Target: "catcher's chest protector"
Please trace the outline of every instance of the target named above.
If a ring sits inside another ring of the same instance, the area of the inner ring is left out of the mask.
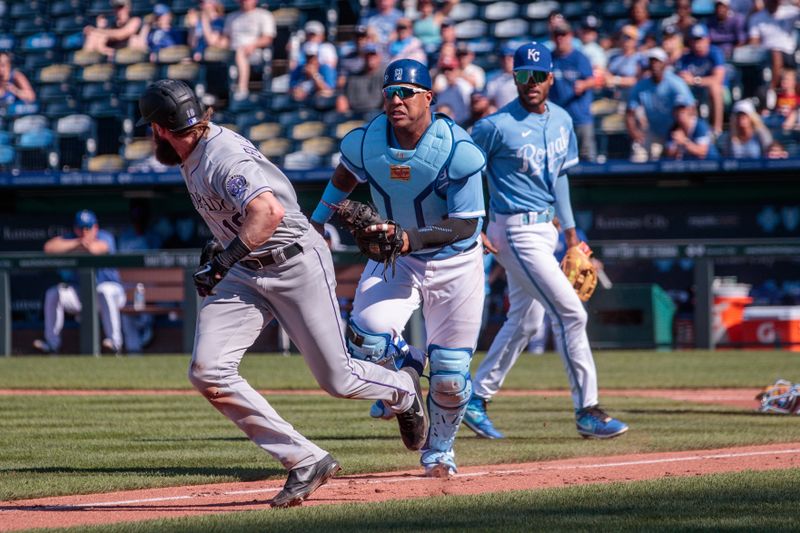
[[[451,127],[446,119],[436,119],[428,129],[414,150],[402,150],[390,148],[387,142],[388,119],[382,114],[370,123],[363,137],[362,154],[364,167],[368,175],[373,202],[382,216],[396,221],[404,228],[421,227],[442,220],[448,213],[446,197],[435,190],[444,183],[436,183],[445,165],[449,163],[455,144]]]

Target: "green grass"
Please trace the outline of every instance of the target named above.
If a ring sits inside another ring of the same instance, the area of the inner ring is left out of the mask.
[[[780,377],[800,382],[800,353],[764,351],[670,352],[629,351],[625,352],[599,352],[595,354],[600,386],[607,388],[762,387]],[[130,358],[56,357],[0,358],[0,388],[117,388],[190,389],[186,374],[189,356],[172,356]],[[256,388],[318,388],[302,357],[288,357],[254,354],[244,357],[242,372]],[[506,389],[566,388],[566,379],[561,360],[553,353],[540,357],[522,355],[505,383]],[[472,363],[474,369],[481,359],[479,354]]]
[[[770,472],[752,472],[638,482],[575,486],[566,488],[463,496],[449,496],[373,504],[354,504],[260,511],[153,521],[88,528],[75,528],[67,531],[123,533],[159,531],[164,533],[272,531],[308,533],[319,532],[327,533],[365,531],[415,531],[438,532],[486,531],[522,532],[533,531],[693,531],[701,530],[778,531],[796,530],[800,521],[800,508],[796,504],[796,488],[800,480],[800,469]]]

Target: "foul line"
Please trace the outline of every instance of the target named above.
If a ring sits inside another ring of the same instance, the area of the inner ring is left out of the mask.
[[[550,466],[544,465],[531,468],[473,472],[453,475],[456,478],[471,478],[495,475],[520,474],[546,470],[574,470],[604,468],[684,462],[713,459],[726,459],[770,455],[800,454],[800,447],[795,449],[700,455],[682,457],[603,463],[594,463],[582,465],[564,465]],[[98,507],[106,507],[202,498],[201,494],[115,501],[67,505],[41,506],[41,510],[55,510],[82,509]],[[345,481],[334,481],[327,484],[331,487],[340,486],[350,486],[353,482],[366,485],[428,480],[437,481],[436,479],[422,476],[410,476],[400,477],[395,476],[362,481],[349,479]],[[213,495],[218,497],[225,496],[278,492],[281,488],[263,488],[246,490],[228,491]]]

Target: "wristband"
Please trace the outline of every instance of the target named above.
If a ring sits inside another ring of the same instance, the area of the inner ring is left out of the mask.
[[[315,209],[311,216],[311,221],[321,224],[323,224],[329,220],[333,213],[333,206],[337,204],[348,197],[349,193],[342,190],[336,187],[333,182],[329,182],[318,205]]]
[[[231,242],[226,249],[217,255],[213,260],[217,262],[226,269],[230,269],[236,262],[250,254],[251,250],[246,246],[239,236],[236,236]]]

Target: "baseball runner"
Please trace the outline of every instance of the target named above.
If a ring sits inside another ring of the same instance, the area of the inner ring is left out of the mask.
[[[400,335],[414,310],[422,306],[427,334],[427,351],[430,361],[430,390],[428,404],[431,427],[420,460],[428,477],[448,477],[457,471],[453,443],[471,392],[470,361],[478,339],[484,297],[482,247],[479,238],[484,209],[481,174],[486,159],[465,131],[444,115],[430,113],[434,102],[430,74],[425,66],[412,59],[400,59],[389,64],[385,71],[383,92],[386,111],[364,127],[351,131],[341,142],[342,159],[311,218],[320,227],[336,210],[345,221],[352,220],[352,202],[345,199],[359,183],[367,182],[379,213],[378,223],[354,224],[360,248],[370,258],[360,279],[346,336],[352,357],[384,364],[405,350]],[[376,243],[368,238],[377,233]]]
[[[536,327],[542,322],[542,313],[547,310],[553,323],[555,344],[565,366],[572,393],[578,432],[584,437],[613,438],[629,430],[627,425],[607,415],[598,404],[596,369],[586,333],[587,314],[580,301],[589,297],[596,284],[596,274],[591,266],[588,247],[577,238],[570,200],[567,170],[578,163],[578,149],[571,119],[564,109],[546,100],[553,82],[551,53],[544,45],[534,42],[519,47],[514,56],[514,72],[518,98],[476,124],[472,133],[473,139],[487,153],[487,172],[490,195],[490,219],[487,236],[497,250],[496,256],[507,272],[510,306],[507,318],[476,374],[474,392],[465,417],[466,424],[482,437],[501,438],[486,414],[486,403],[497,391]],[[553,255],[559,233],[551,220],[558,215],[567,244],[567,251],[561,267]]]
[[[239,374],[238,368],[245,351],[253,344],[265,326],[275,317],[300,351],[322,389],[336,397],[384,400],[396,414],[405,446],[416,451],[423,446],[428,426],[419,387],[419,376],[411,367],[397,373],[348,357],[335,291],[334,269],[329,249],[301,212],[289,180],[245,138],[210,121],[211,110],[204,112],[189,86],[178,80],[160,80],[149,86],[139,100],[141,124],[152,123],[156,157],[166,165],[179,164],[192,202],[216,239],[205,246],[194,280],[199,296],[204,297],[199,313],[189,377],[192,384],[222,413],[242,429],[253,442],[283,464],[290,473],[283,489],[270,503],[276,507],[295,506],[341,469],[334,458],[300,434]]]

